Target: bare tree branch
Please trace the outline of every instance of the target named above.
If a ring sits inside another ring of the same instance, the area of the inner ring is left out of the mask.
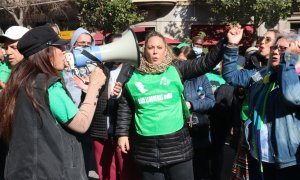
[[[52,15],[57,14],[67,17],[67,15],[64,10],[68,2],[72,1],[70,0],[50,0],[46,1],[40,0],[3,0],[0,4],[0,10],[3,9],[9,13],[18,24],[18,25],[22,26],[24,25],[24,21],[29,22],[30,22],[31,18],[29,17],[38,17],[39,19],[43,18],[47,19],[48,15]]]

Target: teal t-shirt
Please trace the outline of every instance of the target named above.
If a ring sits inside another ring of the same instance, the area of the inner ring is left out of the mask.
[[[57,82],[48,88],[48,89],[50,109],[57,121],[63,124],[65,124],[76,115],[79,110],[77,106],[74,103],[63,87],[63,85],[61,82]]]
[[[222,84],[226,84],[226,82],[222,77],[222,76],[217,74],[211,73],[207,73],[204,75],[206,75],[212,86],[212,88],[219,88]]]
[[[5,61],[1,62],[0,60],[0,80],[5,83],[6,83],[10,75],[11,71],[11,67],[9,62],[7,61]]]

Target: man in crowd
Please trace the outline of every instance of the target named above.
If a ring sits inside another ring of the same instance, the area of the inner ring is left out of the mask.
[[[204,39],[199,36],[194,36],[192,39],[192,47],[197,57],[197,58],[204,55],[203,48]]]
[[[10,26],[12,27],[8,28],[4,34],[0,35],[0,43],[4,43],[3,49],[5,50],[6,60],[8,61],[2,61],[0,67],[1,65],[1,72],[0,89],[5,87],[5,84],[10,74],[11,65],[12,66],[14,66],[22,60],[23,60],[23,56],[17,49],[18,40],[30,29],[20,26]],[[2,72],[6,74],[2,76]]]

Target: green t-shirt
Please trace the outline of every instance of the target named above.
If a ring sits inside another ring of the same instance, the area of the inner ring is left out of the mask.
[[[137,71],[134,71],[132,76],[129,81],[125,86],[128,91],[133,99],[135,106],[135,122],[136,132],[141,135],[146,136],[163,135],[175,132],[182,128],[184,124],[183,115],[183,108],[185,105],[185,101],[182,101],[182,97],[183,87],[181,80],[177,71],[174,66],[170,66],[169,68],[162,73],[158,74],[142,74]]]
[[[67,93],[65,89],[64,90],[63,85],[61,82],[57,82],[48,88],[49,98],[50,109],[57,121],[63,124],[65,124],[76,115],[79,110]]]
[[[247,121],[249,117],[249,104],[247,98],[248,100],[248,94],[245,94],[246,98],[244,100],[242,104],[242,108],[241,111],[240,116],[243,121]]]
[[[0,60],[0,80],[5,83],[6,83],[9,77],[11,72],[11,68],[10,63],[6,61],[2,62]]]

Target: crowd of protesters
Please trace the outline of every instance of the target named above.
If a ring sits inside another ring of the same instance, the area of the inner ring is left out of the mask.
[[[205,39],[195,35],[190,43],[183,43],[171,48],[167,43],[163,35],[155,31],[149,32],[145,39],[145,44],[138,60],[139,66],[135,67],[122,61],[99,63],[95,62],[74,70],[65,55],[79,49],[87,49],[95,46],[95,40],[90,32],[82,28],[76,30],[70,42],[59,38],[60,29],[55,23],[29,29],[19,26],[11,26],[0,37],[0,41],[3,45],[0,50],[0,152],[0,179],[87,179],[91,164],[95,163],[99,180],[221,180],[224,172],[224,163],[232,168],[232,173],[227,179],[273,180],[290,179],[298,179],[300,158],[300,57],[300,35],[290,32],[267,31],[256,47],[249,47],[244,54],[239,54],[239,43],[243,36],[243,28],[239,25],[232,25],[219,42],[205,54],[203,50]],[[231,163],[224,162],[224,150],[228,144],[236,151]],[[114,43],[122,38],[121,33],[108,37],[106,43]]]

